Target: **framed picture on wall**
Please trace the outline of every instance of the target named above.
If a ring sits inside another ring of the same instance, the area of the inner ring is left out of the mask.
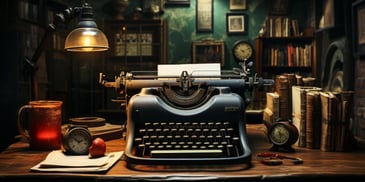
[[[196,3],[196,24],[197,32],[213,32],[213,0],[197,0]]]
[[[232,10],[246,10],[246,0],[229,0],[229,9]]]
[[[362,1],[357,1],[352,5],[353,19],[352,25],[353,25],[354,48],[354,52],[356,56],[361,56],[361,57],[365,56],[365,27],[363,26],[365,22],[365,0],[360,0]]]
[[[224,41],[223,41],[203,40],[205,41],[196,41],[192,42],[192,51],[193,63],[220,63],[222,67],[223,65],[224,67],[225,59],[225,46]]]
[[[190,5],[190,0],[165,0],[165,5],[168,6],[182,5],[186,6],[184,5]]]
[[[227,13],[226,17],[227,31],[228,34],[246,34],[248,33],[247,20],[247,15],[245,14],[239,13],[241,14],[235,13]]]
[[[157,14],[161,12],[161,10],[162,12],[164,7],[163,3],[164,5],[164,0],[141,0],[142,12],[145,13],[150,13]]]
[[[287,15],[289,12],[289,0],[270,0],[269,3],[269,14],[272,15]]]

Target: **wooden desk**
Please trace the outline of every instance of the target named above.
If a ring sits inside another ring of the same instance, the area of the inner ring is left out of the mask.
[[[126,168],[126,162],[122,160],[118,161],[109,171],[104,174],[64,173],[31,172],[30,168],[40,162],[47,156],[48,152],[36,151],[32,151],[28,149],[28,144],[24,142],[18,142],[12,145],[0,154],[0,181],[12,181],[25,179],[32,181],[38,181],[41,179],[47,179],[47,181],[63,181],[68,180],[81,182],[82,181],[110,181],[117,180],[121,181],[138,180],[152,180],[156,181],[167,180],[206,180],[231,181],[235,180],[244,181],[332,181],[364,181],[365,177],[365,151],[339,152],[323,152],[319,150],[311,150],[303,148],[296,148],[296,153],[284,155],[291,155],[303,159],[304,163],[296,166],[289,161],[284,161],[283,165],[273,166],[269,166],[262,164],[256,154],[260,152],[267,152],[271,146],[268,142],[264,133],[264,125],[260,124],[247,124],[248,137],[250,146],[253,151],[252,162],[252,166],[248,169],[236,171],[213,172],[205,171],[192,171],[148,172],[133,170]],[[107,141],[107,151],[110,152],[123,150],[124,144],[122,139]]]

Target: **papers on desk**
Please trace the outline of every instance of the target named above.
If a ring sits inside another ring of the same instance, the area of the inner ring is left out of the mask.
[[[45,160],[44,160],[30,169],[35,171],[56,172],[99,172],[106,171],[118,161],[123,155],[123,151],[119,152],[113,152],[106,155],[102,157],[96,158],[91,158],[87,155],[82,155],[76,156],[70,155],[66,155],[60,150],[56,150],[49,153]]]

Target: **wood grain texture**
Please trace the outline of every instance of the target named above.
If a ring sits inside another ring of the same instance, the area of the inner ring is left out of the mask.
[[[248,181],[327,181],[340,180],[353,181],[364,181],[365,177],[365,151],[337,152],[325,152],[318,149],[296,148],[296,153],[282,153],[280,154],[298,157],[304,160],[304,164],[295,165],[289,160],[284,160],[282,165],[274,166],[263,165],[256,155],[262,152],[268,152],[271,145],[268,141],[265,134],[266,127],[262,124],[247,124],[248,140],[253,152],[251,164],[249,168],[243,170],[223,171],[205,171],[201,167],[198,171],[198,167],[194,169],[195,166],[190,166],[184,171],[174,171],[170,169],[168,172],[160,170],[164,168],[160,166],[153,172],[140,171],[128,169],[125,161],[121,160],[116,163],[108,172],[99,174],[79,173],[52,173],[36,172],[30,171],[30,168],[43,160],[47,155],[49,151],[35,151],[29,150],[27,143],[22,140],[12,145],[0,154],[0,181],[12,181],[26,179],[34,180],[43,179],[55,181],[74,180],[79,182],[82,181],[145,180],[190,180],[194,179],[194,181],[203,180],[233,181],[231,180]],[[107,152],[121,151],[124,147],[124,143],[123,139],[107,140]]]

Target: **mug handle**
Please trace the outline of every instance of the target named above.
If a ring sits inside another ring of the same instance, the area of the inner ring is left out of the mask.
[[[22,121],[21,123],[22,118],[22,116],[21,118],[23,112],[25,109],[29,109],[33,107],[30,105],[23,105],[18,111],[17,117],[18,115],[17,121],[17,125],[19,133],[25,137],[29,140],[30,139],[30,135],[29,134],[24,128],[22,125]]]

